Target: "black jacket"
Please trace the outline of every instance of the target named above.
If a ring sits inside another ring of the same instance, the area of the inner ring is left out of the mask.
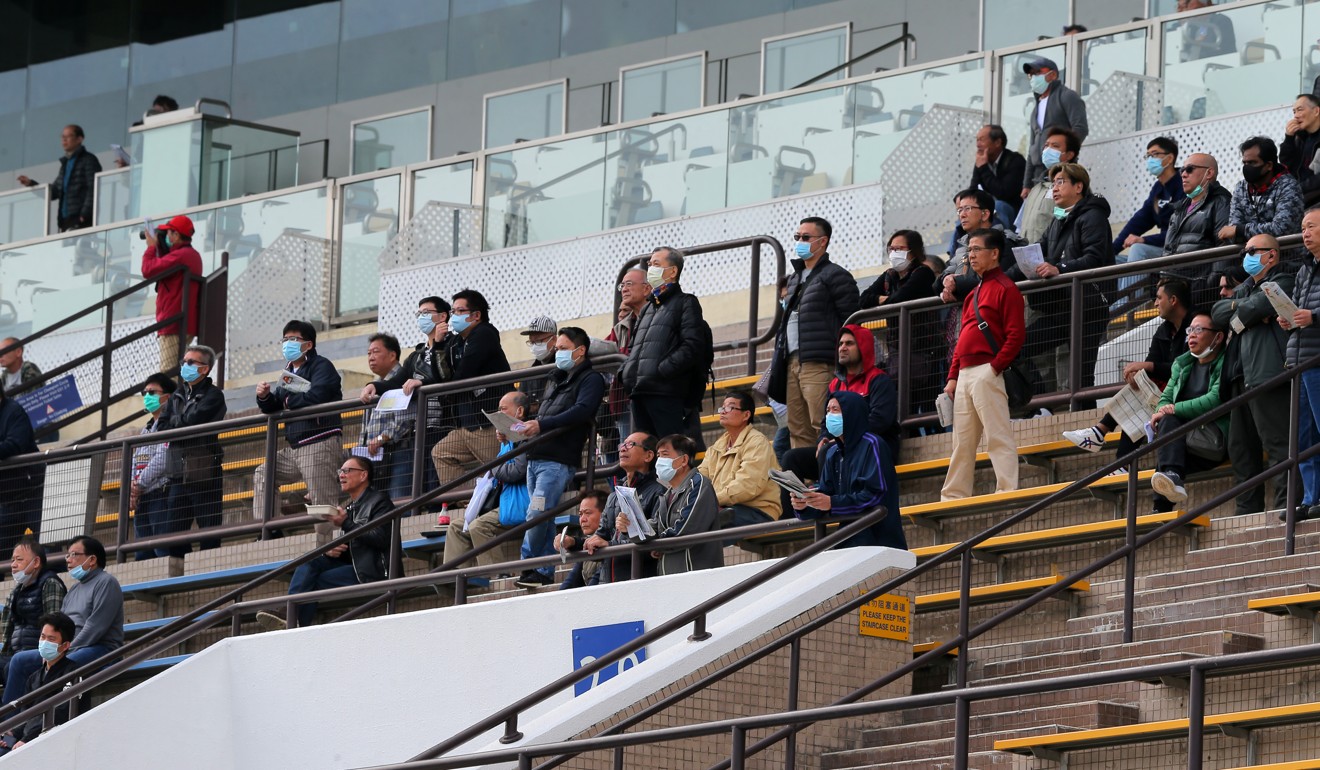
[[[62,201],[56,210],[61,213],[59,220],[75,221],[82,226],[91,226],[93,219],[95,177],[102,169],[99,159],[83,145],[70,156],[63,156],[60,160],[60,168],[56,178],[52,183],[51,198]],[[64,179],[66,167],[71,161],[74,165],[70,173],[68,186],[65,190]]]
[[[394,377],[375,381],[373,384],[379,396],[387,391],[399,389],[410,379],[418,379],[424,386],[452,380],[453,373],[446,350],[449,337],[433,345],[428,351],[425,343],[419,343],[404,361]],[[441,428],[447,425],[452,426],[452,421],[447,419],[447,414],[443,400],[439,395],[428,396],[428,408],[426,418],[427,428]]]
[[[510,367],[502,347],[498,330],[490,322],[483,321],[472,327],[466,338],[452,333],[446,341],[446,352],[456,381],[509,371]],[[496,411],[500,397],[504,391],[501,387],[488,387],[454,393],[449,400],[452,405],[455,422],[459,427],[474,430],[490,427],[490,422],[483,416],[482,411]]]
[[[0,486],[11,491],[44,481],[44,465],[33,465],[16,468],[7,468],[4,461],[14,456],[37,452],[37,447],[30,419],[24,409],[13,399],[0,396]]]
[[[171,394],[157,426],[157,431],[185,427],[200,427],[223,419],[228,411],[222,390],[214,385],[210,377],[204,377],[192,385],[182,384]],[[219,465],[223,453],[217,433],[207,433],[194,438],[178,439],[170,442],[170,451],[179,450],[182,458],[211,465]]]
[[[28,692],[53,682],[63,682],[66,686],[80,680],[72,679],[69,675],[80,667],[79,665],[69,660],[67,654],[48,669],[43,660],[38,669],[29,676],[27,683]],[[15,744],[19,741],[29,742],[35,739],[43,732],[45,714],[41,714],[11,731]],[[54,725],[61,725],[69,720],[69,706],[67,702],[55,708]]]
[[[576,366],[567,372],[558,370],[552,375],[537,415],[541,431],[545,432],[562,427],[569,427],[567,434],[551,442],[540,442],[526,453],[530,460],[547,460],[578,468],[581,463],[583,450],[591,431],[593,417],[601,406],[605,391],[605,381],[601,374],[593,370],[590,358],[586,355]]]
[[[988,193],[994,198],[1009,205],[1016,214],[1023,202],[1020,194],[1026,172],[1026,159],[1021,154],[1005,148],[1001,153],[996,164],[989,163],[980,167],[975,167],[968,188],[973,189],[980,189]]]
[[[624,386],[630,397],[645,396],[662,396],[689,399],[693,380],[698,377],[704,382],[706,373],[696,371],[702,355],[699,349],[704,342],[701,324],[704,319],[701,304],[697,297],[682,291],[680,284],[675,283],[657,296],[653,294],[644,305],[637,323],[631,347],[621,373]]]
[[[1165,232],[1164,256],[1186,253],[1211,248],[1218,244],[1218,231],[1229,223],[1229,219],[1232,197],[1231,193],[1215,180],[1206,195],[1199,201],[1189,206],[1186,200],[1175,205]]]
[[[1153,364],[1152,370],[1148,373],[1151,379],[1162,385],[1166,384],[1171,375],[1172,362],[1188,350],[1187,330],[1193,320],[1193,313],[1189,311],[1185,316],[1181,324],[1176,329],[1172,322],[1165,320],[1157,328],[1152,337],[1145,360]]]
[[[1300,130],[1290,136],[1285,136],[1278,146],[1279,160],[1300,183],[1304,200],[1309,205],[1320,198],[1320,177],[1310,167],[1320,146],[1320,131],[1309,133]]]
[[[306,353],[306,360],[297,374],[312,383],[310,389],[304,393],[292,393],[279,386],[274,387],[266,398],[257,398],[257,404],[263,413],[269,414],[342,400],[341,378],[333,363],[312,349]],[[339,414],[329,414],[318,417],[294,421],[286,423],[286,439],[290,446],[297,447],[342,434],[342,422]]]
[[[1077,202],[1064,219],[1054,219],[1046,230],[1040,242],[1045,261],[1054,266],[1063,274],[1112,265],[1114,260],[1110,239],[1111,231],[1109,223],[1110,206],[1103,197],[1089,193]],[[1058,289],[1033,296],[1033,307],[1038,306],[1042,313],[1068,313],[1067,301],[1057,301],[1066,294],[1067,289]],[[1093,282],[1085,285],[1084,296],[1091,301],[1103,298],[1099,284]],[[1013,281],[1032,280],[1038,276],[1024,276],[1016,263],[1007,274]]]
[[[786,313],[791,314],[795,309],[798,314],[798,361],[805,363],[810,362],[834,364],[837,359],[837,340],[839,331],[850,316],[859,309],[859,293],[856,281],[848,270],[832,262],[827,252],[821,256],[804,283],[802,275],[806,265],[803,259],[792,259],[794,274],[790,276],[787,284],[789,303]],[[786,339],[788,322],[781,327],[779,334]]]
[[[387,578],[390,541],[390,526],[381,525],[349,542],[349,556],[359,583],[378,581]],[[369,486],[358,500],[350,502],[345,506],[347,516],[342,527],[346,534],[391,511],[395,506],[386,494]]]
[[[1313,317],[1320,316],[1320,265],[1314,256],[1304,251],[1304,264],[1298,269],[1292,294],[1292,299],[1299,309],[1312,311]],[[1286,353],[1286,366],[1291,367],[1298,366],[1320,353],[1320,324],[1314,323],[1304,328],[1295,328],[1289,332]]]

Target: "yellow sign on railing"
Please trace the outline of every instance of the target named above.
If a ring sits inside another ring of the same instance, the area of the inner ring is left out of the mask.
[[[901,641],[910,641],[911,635],[912,605],[908,597],[891,594],[884,594],[859,608],[859,631],[861,635],[893,639]]]

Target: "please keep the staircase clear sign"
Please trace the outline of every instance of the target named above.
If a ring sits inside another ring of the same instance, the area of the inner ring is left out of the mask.
[[[906,597],[892,594],[885,594],[862,606],[859,611],[859,631],[861,635],[893,639],[903,641],[910,641],[912,612],[910,599]]]

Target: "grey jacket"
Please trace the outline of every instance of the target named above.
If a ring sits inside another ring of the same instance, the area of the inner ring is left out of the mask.
[[[1089,132],[1086,104],[1076,92],[1064,86],[1061,80],[1056,80],[1046,93],[1048,100],[1046,104],[1043,128],[1037,125],[1034,104],[1029,119],[1031,130],[1031,145],[1026,157],[1027,163],[1022,187],[1027,188],[1042,180],[1047,170],[1041,158],[1047,129],[1054,126],[1060,126],[1072,129],[1084,142]]]
[[[673,497],[667,501],[668,489],[659,501],[652,525],[659,539],[677,536],[704,533],[718,528],[718,502],[713,485],[698,472],[693,471],[673,493]],[[716,540],[681,550],[662,553],[659,562],[659,574],[665,575],[724,566],[722,542]]]
[[[70,588],[63,603],[63,612],[74,621],[76,632],[70,649],[76,649],[102,644],[113,650],[122,647],[124,640],[124,612],[122,591],[118,580],[103,569],[98,567]]]
[[[1287,334],[1277,323],[1273,307],[1255,279],[1250,277],[1235,289],[1234,296],[1215,303],[1212,316],[1217,326],[1224,329],[1232,328],[1231,322],[1235,316],[1243,327],[1243,331],[1234,335],[1230,343],[1227,375],[1234,379],[1241,377],[1246,388],[1252,388],[1283,371]],[[1291,294],[1294,286],[1294,276],[1287,274],[1281,266],[1276,266],[1263,280],[1276,282],[1285,292]]]
[[[1313,319],[1320,317],[1320,266],[1314,256],[1307,253],[1306,260],[1298,271],[1292,293],[1292,299],[1299,308],[1312,311]],[[1304,328],[1296,328],[1289,332],[1286,355],[1286,366],[1296,366],[1310,358],[1320,354],[1320,325],[1315,323]]]
[[[1247,181],[1240,181],[1233,192],[1229,223],[1238,227],[1240,240],[1244,240],[1258,234],[1267,233],[1278,237],[1299,232],[1302,217],[1305,206],[1299,181],[1280,167],[1278,174],[1267,189],[1260,195],[1251,194]]]

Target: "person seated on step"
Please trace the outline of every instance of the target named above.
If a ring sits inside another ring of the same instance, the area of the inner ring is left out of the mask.
[[[348,542],[340,544],[296,568],[292,576],[289,589],[289,595],[383,580],[388,577],[388,558],[390,543],[390,527],[381,525]],[[373,486],[374,464],[366,458],[354,455],[345,459],[337,472],[341,491],[348,497],[348,502],[327,518],[330,524],[343,529],[344,533],[351,532],[386,514],[395,507],[387,495]],[[257,616],[258,623],[267,630],[287,628],[287,621],[276,612],[260,611]],[[309,626],[315,620],[316,602],[305,602],[297,605],[298,626]]]
[[[1192,320],[1191,287],[1184,278],[1168,277],[1161,280],[1156,289],[1155,307],[1161,322],[1152,336],[1147,355],[1144,360],[1128,363],[1123,370],[1123,380],[1134,389],[1137,372],[1144,371],[1158,387],[1163,388],[1168,382],[1174,360],[1187,351],[1187,329]],[[1118,422],[1107,413],[1092,427],[1063,431],[1063,437],[1085,451],[1095,453],[1103,448],[1106,435],[1116,429]],[[1120,435],[1116,456],[1124,457],[1145,441],[1144,436],[1134,440],[1124,433]],[[1115,475],[1126,474],[1125,468],[1115,470]]]
[[[467,525],[461,516],[452,520],[447,528],[443,559],[447,563],[525,522],[529,499],[527,484],[527,453],[512,457],[490,471],[496,485],[487,498],[482,512]],[[530,398],[526,392],[510,391],[500,398],[498,411],[515,420],[524,420],[527,416]],[[475,563],[479,566],[515,561],[519,558],[519,540],[510,540],[477,556]],[[497,457],[507,454],[515,447],[509,437],[497,431],[496,436],[500,443]]]
[[[1224,358],[1225,333],[1216,327],[1209,313],[1201,312],[1195,315],[1187,331],[1188,351],[1173,361],[1169,381],[1150,420],[1151,428],[1156,436],[1163,436],[1220,405],[1221,401],[1220,381]],[[1182,436],[1157,450],[1157,471],[1151,478],[1155,512],[1171,511],[1188,497],[1184,480],[1185,474],[1215,467],[1225,459],[1225,437],[1228,431],[1229,417],[1224,416],[1190,434]]]
[[[605,506],[608,496],[604,491],[594,489],[585,491],[579,497],[578,520],[576,525],[571,524],[565,527],[565,531],[555,537],[554,546],[559,551],[574,552],[583,550],[586,542],[599,531]],[[600,582],[602,561],[598,559],[577,562],[560,586],[560,590],[596,585]]]
[[[888,512],[878,523],[844,541],[837,547],[880,546],[907,549],[900,516],[897,477],[885,443],[868,431],[868,403],[860,395],[845,391],[837,391],[830,394],[827,404],[825,422],[830,439],[821,459],[818,485],[803,496],[791,495],[791,504],[798,519],[815,519],[824,516],[845,516],[863,514],[878,506],[883,506]]]
[[[696,443],[683,434],[672,434],[657,441],[656,476],[666,491],[658,503],[650,523],[656,534],[655,541],[686,535],[700,534],[717,528],[718,504],[713,485],[694,468],[693,462],[697,453]],[[658,575],[669,575],[724,566],[722,544],[718,541],[708,541],[681,550],[651,551],[650,556],[656,560]]]
[[[86,665],[121,647],[124,641],[124,601],[119,581],[104,569],[107,554],[99,540],[90,536],[82,536],[73,540],[65,554],[65,562],[76,584],[70,588],[63,602],[61,611],[72,619],[76,629],[66,655],[76,667]],[[14,655],[10,662],[1,703],[8,703],[27,694],[30,677],[42,666],[43,658],[38,650],[28,650]]]
[[[620,514],[621,504],[617,488],[624,487],[634,490],[643,514],[649,520],[654,518],[657,508],[664,496],[665,490],[655,477],[656,439],[648,433],[634,432],[626,437],[618,447],[619,467],[623,474],[610,479],[611,491],[605,503],[600,527],[595,534],[587,538],[583,548],[592,553],[599,548],[628,542],[627,517]],[[625,554],[605,559],[600,579],[601,583],[620,582],[631,578],[631,556]],[[642,562],[643,576],[654,575],[654,565],[643,555]]]
[[[720,508],[720,520],[725,528],[776,521],[782,511],[777,486],[769,477],[769,470],[777,468],[771,441],[753,426],[755,402],[751,392],[736,390],[728,393],[718,411],[720,425],[725,431],[708,449],[698,469],[713,485]]]
[[[3,607],[0,623],[0,669],[7,665],[10,658],[17,652],[37,649],[41,628],[41,617],[59,610],[68,591],[55,571],[47,565],[47,550],[33,537],[22,539],[12,550],[11,568],[15,587]]]
[[[73,620],[62,612],[53,612],[42,616],[39,620],[39,640],[37,650],[43,663],[27,680],[27,691],[31,692],[45,685],[58,682],[67,687],[76,682],[69,675],[81,665],[74,662],[67,655],[76,632]],[[25,723],[15,727],[0,737],[0,757],[21,747],[39,737],[45,728],[45,714],[40,714]],[[70,708],[67,702],[55,708],[52,726],[61,725],[70,719]]]

